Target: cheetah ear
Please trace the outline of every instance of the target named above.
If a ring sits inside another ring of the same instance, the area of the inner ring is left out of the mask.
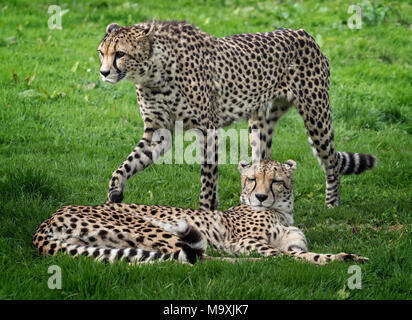
[[[106,35],[110,34],[112,32],[121,28],[117,23],[111,23],[107,26],[106,31]]]
[[[144,35],[143,35],[139,38],[140,40],[147,39],[151,41],[153,37],[154,33],[155,26],[155,22],[156,21],[152,20],[150,25],[148,29],[146,30]]]
[[[243,160],[239,162],[238,167],[239,172],[242,174],[246,169],[250,168],[251,165],[247,162],[247,161]]]
[[[290,170],[293,172],[296,170],[297,166],[296,162],[293,160],[287,160],[285,164],[289,169]]]

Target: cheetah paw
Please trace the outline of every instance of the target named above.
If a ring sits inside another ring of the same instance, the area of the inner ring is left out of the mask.
[[[351,254],[343,253],[343,252],[335,255],[335,260],[340,261],[350,262],[349,261],[364,263],[365,262],[369,262],[369,259],[365,257],[355,254]]]

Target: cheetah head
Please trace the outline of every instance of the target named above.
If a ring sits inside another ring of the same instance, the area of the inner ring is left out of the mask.
[[[242,204],[246,204],[251,206],[253,210],[258,210],[258,211],[274,209],[281,210],[293,211],[293,174],[296,169],[296,162],[292,160],[288,160],[285,164],[270,160],[264,160],[259,162],[250,164],[243,161],[239,163],[238,168],[241,174],[242,190],[240,200]]]
[[[148,61],[151,56],[152,46],[152,40],[154,25],[146,24],[137,25],[125,27],[121,27],[115,23],[107,25],[106,31],[106,35],[98,47],[99,56],[101,61],[100,74],[102,80],[109,83],[114,84],[124,79],[135,81],[142,78],[146,74],[149,67]]]

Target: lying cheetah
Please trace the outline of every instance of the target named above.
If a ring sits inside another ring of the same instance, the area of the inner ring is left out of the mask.
[[[323,264],[334,260],[363,262],[369,259],[353,254],[321,254],[308,252],[306,239],[302,231],[292,225],[294,204],[292,175],[296,168],[296,163],[290,160],[283,164],[273,161],[266,160],[251,165],[241,162],[238,167],[241,173],[242,190],[240,198],[242,204],[225,211],[198,210],[163,206],[151,206],[135,204],[121,204],[109,203],[96,206],[63,206],[39,226],[34,235],[33,242],[38,251],[43,254],[55,254],[59,251],[66,252],[73,256],[84,255],[111,262],[117,259],[126,259],[132,263],[172,259],[193,264],[198,260],[211,259],[204,254],[207,244],[228,254],[234,255],[255,252],[266,257],[275,256],[281,253],[318,264]]]
[[[113,84],[125,79],[135,83],[138,103],[144,124],[144,135],[134,150],[112,175],[109,185],[108,202],[122,202],[125,182],[133,175],[149,166],[157,157],[171,148],[171,143],[165,145],[161,136],[155,137],[154,132],[158,129],[173,131],[176,121],[182,121],[184,129],[196,128],[201,133],[203,154],[209,156],[201,162],[201,179],[200,208],[213,210],[217,208],[217,181],[218,173],[217,136],[208,137],[207,133],[232,123],[242,118],[249,119],[250,140],[252,147],[252,156],[256,161],[270,158],[275,123],[293,104],[302,117],[309,136],[309,140],[325,173],[326,179],[326,203],[329,208],[340,204],[339,189],[341,174],[358,174],[375,166],[376,158],[371,155],[335,151],[331,114],[329,103],[329,63],[312,37],[305,30],[278,29],[272,32],[236,35],[219,38],[212,36],[185,22],[147,22],[125,27],[114,24],[107,25],[106,35],[98,47],[101,62],[100,73],[102,80]]]

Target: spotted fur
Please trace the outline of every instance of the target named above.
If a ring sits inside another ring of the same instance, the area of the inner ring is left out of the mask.
[[[329,62],[313,38],[305,30],[278,29],[271,32],[235,35],[219,38],[212,36],[185,22],[164,22],[148,22],[126,27],[111,23],[107,28],[106,35],[99,46],[101,64],[100,73],[104,82],[115,83],[125,79],[135,83],[138,103],[144,124],[144,135],[134,150],[112,175],[109,185],[108,201],[121,202],[126,181],[133,175],[147,167],[160,155],[171,147],[171,143],[165,144],[160,137],[154,137],[153,132],[157,129],[173,130],[176,121],[182,121],[185,129],[195,128],[205,135],[207,130],[215,130],[243,118],[248,118],[253,156],[255,160],[270,158],[275,123],[294,105],[302,117],[313,147],[325,172],[326,180],[326,202],[329,208],[340,204],[339,190],[340,174],[359,173],[374,166],[376,160],[372,155],[358,156],[354,154],[336,152],[329,101]],[[201,179],[200,208],[214,210],[217,206],[217,186],[218,168],[216,139],[211,138],[201,146],[213,161],[203,161],[201,165]]]
[[[268,160],[253,164],[239,163],[239,169],[241,173],[242,192],[240,198],[242,204],[225,211],[198,210],[164,206],[150,206],[138,204],[108,203],[96,206],[65,206],[56,211],[52,216],[41,224],[34,234],[33,242],[38,251],[43,254],[55,254],[61,250],[73,256],[83,255],[111,262],[117,259],[125,259],[132,263],[174,259],[183,262],[194,263],[198,260],[211,259],[203,254],[207,244],[230,255],[247,254],[255,252],[264,257],[271,257],[284,254],[317,264],[324,264],[330,261],[367,261],[367,258],[352,254],[323,254],[308,252],[306,239],[302,231],[293,225],[293,173],[297,165],[291,159],[284,164]]]

